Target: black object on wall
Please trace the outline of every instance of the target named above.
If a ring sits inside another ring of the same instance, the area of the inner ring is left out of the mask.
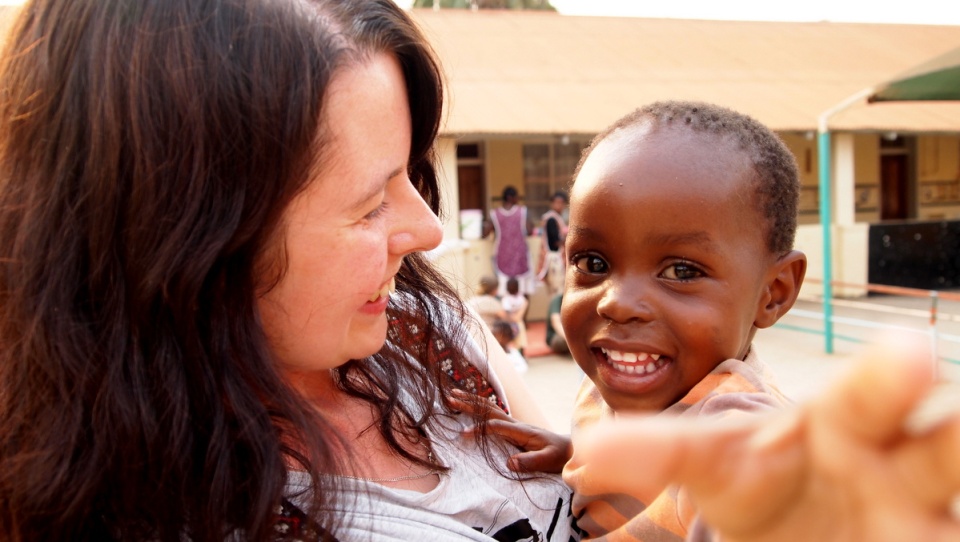
[[[869,259],[868,274],[869,283],[934,290],[950,289],[960,287],[960,221],[940,221],[936,222],[890,222],[871,224],[869,228],[868,255]]]

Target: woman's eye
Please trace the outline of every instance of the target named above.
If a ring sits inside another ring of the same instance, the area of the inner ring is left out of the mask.
[[[608,268],[607,262],[598,256],[587,255],[585,256],[576,257],[573,262],[576,268],[582,272],[593,274],[601,274],[606,272]]]
[[[365,220],[371,220],[376,218],[380,216],[384,212],[387,207],[387,203],[388,202],[384,201],[373,210],[364,217]]]
[[[662,276],[665,278],[673,280],[690,280],[702,277],[703,273],[699,268],[689,263],[681,262],[670,266],[663,271]]]

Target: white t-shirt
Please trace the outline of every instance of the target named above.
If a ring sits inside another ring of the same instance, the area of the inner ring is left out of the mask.
[[[342,542],[355,541],[435,542],[448,541],[576,541],[580,539],[571,511],[571,491],[558,475],[545,475],[522,482],[502,475],[489,465],[472,437],[462,437],[460,430],[473,423],[472,418],[462,415],[457,418],[443,418],[438,431],[428,433],[436,458],[451,470],[440,475],[439,485],[427,493],[390,488],[377,483],[346,478],[339,479],[345,493],[337,497],[336,508],[327,511],[343,519],[333,534]],[[463,348],[464,354],[485,376],[498,395],[506,402],[501,384],[489,367],[480,345],[472,340]],[[310,477],[301,472],[290,472],[287,494],[295,505],[303,507],[302,497],[309,487]],[[500,450],[491,445],[492,460],[506,472],[506,459],[516,449]]]
[[[436,457],[451,470],[441,475],[439,485],[427,493],[390,488],[373,482],[349,479],[340,479],[345,492],[338,497],[337,508],[328,511],[343,519],[334,533],[340,541],[436,542],[457,540],[474,541],[562,541],[579,540],[571,513],[571,491],[556,475],[520,482],[500,475],[489,466],[472,439],[450,434],[446,431],[444,436],[430,435]],[[302,473],[293,473],[289,486],[291,494],[302,494],[310,480]],[[506,457],[494,452],[499,464],[505,465]]]

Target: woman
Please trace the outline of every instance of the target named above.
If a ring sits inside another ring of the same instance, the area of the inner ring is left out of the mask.
[[[570,491],[554,476],[519,484],[490,466],[506,461],[493,441],[461,442],[459,429],[474,422],[444,406],[457,385],[506,406],[499,382],[487,374],[483,349],[462,331],[466,313],[454,293],[420,254],[440,243],[439,192],[430,154],[440,119],[441,89],[437,66],[405,14],[389,1],[191,0],[39,0],[24,6],[3,61],[0,227],[3,243],[0,383],[0,539],[267,539],[277,535],[385,539],[489,539],[503,530],[567,540],[573,531],[563,508]]]

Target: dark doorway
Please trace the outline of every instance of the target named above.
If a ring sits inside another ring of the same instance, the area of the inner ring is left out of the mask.
[[[459,209],[480,209],[484,211],[484,216],[486,216],[483,169],[483,165],[458,165]]]
[[[896,220],[908,218],[908,200],[907,196],[908,176],[908,156],[904,154],[881,155],[881,220]]]

